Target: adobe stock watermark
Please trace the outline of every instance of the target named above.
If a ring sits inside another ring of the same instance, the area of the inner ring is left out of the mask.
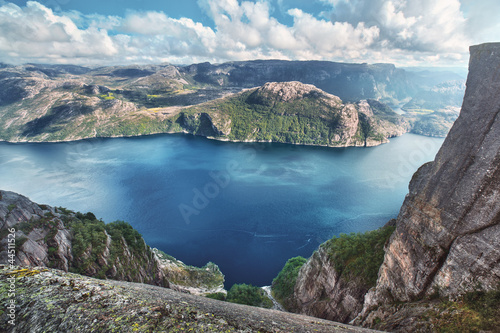
[[[68,172],[65,170],[72,169],[77,169],[81,167],[81,159],[87,156],[91,151],[95,149],[95,145],[93,141],[88,139],[78,141],[74,142],[65,142],[64,153],[65,157],[64,161],[55,161],[51,163],[52,170],[59,170],[63,172]]]
[[[200,187],[193,188],[193,200],[189,203],[182,203],[178,205],[179,211],[185,223],[190,224],[193,215],[198,216],[202,210],[208,207],[211,201],[218,197],[222,190],[226,188],[230,183],[236,172],[241,171],[244,166],[255,159],[257,154],[257,151],[263,148],[255,143],[252,148],[245,148],[246,144],[242,144],[237,148],[248,154],[248,155],[243,161],[231,160],[227,162],[223,170],[211,171],[208,174],[210,180]],[[266,167],[264,163],[252,174],[257,175],[262,173]]]
[[[440,144],[433,140],[426,140],[416,142],[417,148],[413,150],[406,156],[399,156],[399,160],[396,169],[393,171],[388,171],[384,178],[387,187],[394,188],[396,184],[403,181],[407,183],[407,179],[411,177],[424,163],[428,162],[427,158],[430,154],[438,151]]]
[[[15,326],[16,322],[16,283],[15,285],[16,280],[15,276],[13,274],[7,278],[7,297],[8,297],[6,309],[6,314],[8,318],[8,324],[14,326]],[[7,243],[8,262],[10,270],[15,269],[16,245],[16,232],[15,228],[8,228]]]

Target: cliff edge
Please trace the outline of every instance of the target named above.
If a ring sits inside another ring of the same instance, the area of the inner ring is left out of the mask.
[[[298,275],[293,296],[297,305],[290,310],[333,320],[353,323],[362,326],[398,332],[459,331],[498,331],[500,312],[500,83],[500,43],[472,46],[466,91],[461,112],[434,161],[423,165],[414,175],[409,186],[409,191],[395,223],[395,230],[383,246],[384,252],[376,267],[378,274],[369,291],[355,278],[344,279],[339,277],[348,266],[340,261],[345,253],[360,251],[366,243],[356,244],[352,241],[364,235],[345,235],[345,242],[329,256],[324,253],[325,242],[302,268]],[[375,261],[364,260],[366,265]]]
[[[384,261],[380,269],[376,287],[367,294],[361,318],[369,325],[369,312],[384,304],[417,301],[432,294],[453,299],[475,290],[492,291],[500,284],[500,73],[500,43],[472,46],[466,92],[461,112],[434,161],[424,165],[416,172],[410,184],[410,191],[404,202],[396,222],[396,229],[387,246]]]

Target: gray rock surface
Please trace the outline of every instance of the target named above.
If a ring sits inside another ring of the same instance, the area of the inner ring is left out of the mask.
[[[368,290],[362,287],[355,280],[347,281],[335,270],[333,262],[329,258],[324,247],[320,247],[306,263],[301,269],[295,287],[294,294],[297,304],[296,312],[312,316],[340,322],[349,322],[363,309],[364,296]]]
[[[367,295],[364,310],[364,316],[376,306],[384,303],[413,301],[437,291],[443,296],[455,297],[480,286],[486,290],[493,290],[500,282],[500,48],[500,44],[484,44],[471,47],[471,53],[466,91],[461,113],[433,162],[422,166],[412,179],[409,194],[405,200],[397,220],[397,228],[387,247],[384,262],[380,270],[376,288]]]
[[[300,332],[308,333],[319,332],[344,332],[361,333],[374,331],[310,317],[254,307],[224,302],[177,292],[169,289],[143,284],[108,280],[104,281],[52,269],[30,269],[27,273],[6,275],[10,270],[0,268],[0,303],[5,304],[11,300],[15,300],[15,327],[8,323],[7,312],[0,314],[0,331],[9,333],[20,332],[206,332],[281,332],[285,333]],[[16,290],[15,296],[9,296],[7,290],[10,284],[8,276],[17,276],[14,283]]]

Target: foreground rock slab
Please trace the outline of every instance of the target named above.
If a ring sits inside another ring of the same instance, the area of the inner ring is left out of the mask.
[[[165,288],[136,283],[108,280],[100,280],[53,269],[39,268],[30,268],[22,273],[14,273],[6,266],[0,269],[0,301],[2,305],[9,303],[12,298],[15,302],[15,326],[8,324],[8,312],[3,312],[0,316],[0,331],[5,332],[374,332],[374,331],[300,315],[223,302],[181,293]],[[15,296],[9,295],[9,289],[14,278]]]

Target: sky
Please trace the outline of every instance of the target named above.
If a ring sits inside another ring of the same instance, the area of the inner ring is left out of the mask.
[[[0,0],[0,62],[11,64],[33,63],[95,65],[154,64],[162,63],[185,64],[204,62],[219,63],[230,61],[262,59],[317,60],[362,63],[393,63],[399,66],[467,66],[469,45],[500,41],[500,0],[252,0],[66,0],[12,1]]]

